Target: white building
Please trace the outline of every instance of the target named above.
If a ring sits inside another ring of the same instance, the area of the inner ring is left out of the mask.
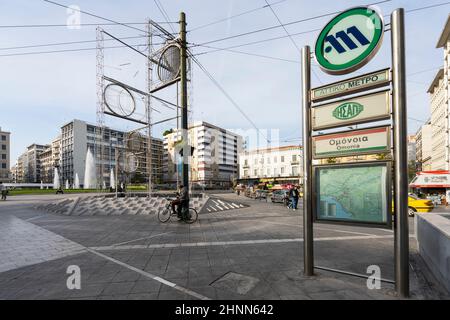
[[[47,146],[45,150],[40,154],[41,170],[41,181],[45,183],[53,183],[54,173],[55,167],[60,167],[60,159],[61,137],[59,136],[53,140],[51,144]]]
[[[240,179],[242,182],[255,180],[270,181],[282,183],[302,183],[303,174],[302,163],[302,148],[299,146],[283,146],[283,147],[260,149],[242,153],[239,155]]]
[[[445,84],[444,69],[440,69],[432,82],[428,91],[430,95],[431,111],[431,122],[430,122],[432,133],[432,143],[431,166],[431,170],[449,170],[449,157],[448,146],[449,148],[448,118],[449,112],[447,95],[448,85]]]
[[[77,175],[81,184],[83,184],[84,179],[86,155],[88,148],[95,154],[99,155],[101,145],[103,150],[102,160],[100,162],[100,156],[96,158],[97,174],[101,177],[100,169],[103,168],[103,180],[108,187],[111,169],[115,170],[116,162],[116,150],[123,151],[125,146],[127,133],[125,132],[105,127],[102,138],[100,128],[95,125],[79,120],[74,120],[61,127],[61,141],[60,158],[61,160],[60,169],[62,181],[68,180],[70,184],[74,184],[75,175]],[[152,182],[158,182],[161,180],[159,167],[161,167],[163,150],[162,140],[154,138],[152,138],[152,161],[153,173]],[[144,154],[142,161],[140,157],[139,165],[140,171],[147,173],[147,166]],[[146,150],[147,143],[143,137],[141,142],[144,150]],[[119,166],[123,164],[123,152],[119,156]]]
[[[194,148],[190,163],[190,181],[201,186],[217,186],[227,187],[231,185],[232,181],[238,178],[239,174],[238,159],[238,154],[243,150],[243,142],[242,137],[229,131],[205,122],[196,122],[188,129],[188,135],[189,145]],[[174,131],[164,136],[164,144],[163,173],[164,181],[168,183],[175,183],[181,180],[181,157],[179,154],[179,143],[182,137],[181,131]]]
[[[24,153],[19,156],[17,163],[17,167],[16,171],[15,178],[17,182],[28,183],[40,183],[42,179],[41,170],[41,155],[50,145],[41,145],[35,143],[27,147],[27,149]]]
[[[432,141],[432,129],[431,122],[429,121],[420,127],[416,134],[416,159],[418,167],[418,171],[431,171]]]
[[[431,112],[432,140],[431,170],[450,170],[450,151],[449,153],[450,143],[449,131],[450,125],[450,107],[449,102],[450,94],[449,89],[450,51],[450,14],[440,36],[436,48],[443,48],[444,58],[444,67],[438,71],[429,88]]]
[[[407,155],[408,162],[415,162],[416,160],[416,136],[414,135],[408,135],[407,140],[408,144],[407,145],[407,149],[408,157]]]
[[[9,169],[10,171],[10,132],[2,131],[1,126],[0,129],[0,182],[8,182],[10,178]]]

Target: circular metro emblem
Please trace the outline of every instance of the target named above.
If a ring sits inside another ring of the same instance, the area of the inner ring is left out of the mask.
[[[384,24],[382,16],[372,8],[366,7],[356,7],[341,13],[330,21],[321,32],[316,42],[315,51],[315,55],[318,62],[322,69],[327,73],[335,75],[347,74],[360,68],[366,64],[376,53],[381,45],[384,32]]]

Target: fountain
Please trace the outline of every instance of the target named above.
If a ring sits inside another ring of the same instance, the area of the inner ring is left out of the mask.
[[[78,173],[75,174],[74,183],[74,189],[80,189],[80,185]]]
[[[88,148],[86,156],[85,166],[84,185],[84,189],[95,189],[97,184],[96,177],[96,168],[94,158],[92,153],[90,149]]]
[[[44,189],[43,185],[43,181],[41,181],[40,188],[42,191]]]
[[[70,187],[70,185],[68,180],[67,178],[65,185],[65,189],[69,189]]]
[[[113,169],[111,169],[110,176],[110,187],[115,189],[115,185],[116,185],[114,173]]]
[[[55,168],[54,171],[53,188],[55,189],[59,189],[60,187],[60,182],[59,173],[57,168]]]

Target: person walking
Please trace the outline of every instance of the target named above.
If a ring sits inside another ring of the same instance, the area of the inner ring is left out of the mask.
[[[297,207],[299,198],[299,194],[298,187],[296,186],[294,186],[290,191],[289,195],[291,200],[291,207],[295,212],[297,209]]]
[[[0,182],[0,188],[1,196],[1,200],[5,201],[6,200],[7,190],[5,186],[4,186],[2,182]]]

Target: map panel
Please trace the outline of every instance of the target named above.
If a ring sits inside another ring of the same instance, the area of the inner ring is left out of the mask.
[[[387,182],[387,164],[375,164],[377,165],[357,166],[325,167],[320,167],[316,169],[316,185],[317,191],[316,218],[319,220],[328,220],[349,222],[356,223],[367,223],[386,224],[388,217],[388,197],[386,184]]]

